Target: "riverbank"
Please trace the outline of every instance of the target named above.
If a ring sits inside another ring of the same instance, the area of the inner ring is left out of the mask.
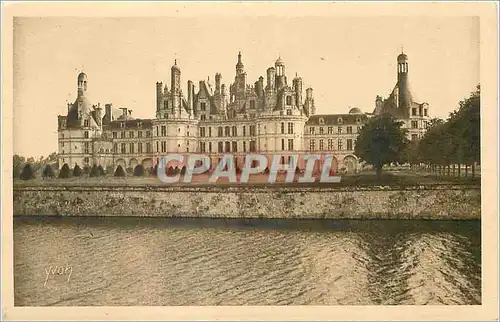
[[[389,186],[342,186],[334,184],[324,185],[312,184],[278,185],[184,185],[176,186],[154,185],[129,185],[103,184],[91,186],[74,184],[70,185],[47,185],[14,185],[14,215],[31,216],[109,216],[199,218],[258,218],[281,219],[418,219],[441,220],[479,220],[481,216],[481,191],[478,185],[430,184],[426,185]]]

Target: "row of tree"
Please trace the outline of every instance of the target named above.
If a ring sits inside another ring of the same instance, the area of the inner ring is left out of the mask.
[[[427,132],[420,140],[410,141],[407,137],[407,130],[402,127],[403,123],[387,114],[372,118],[361,130],[355,144],[355,155],[368,164],[373,165],[379,179],[384,165],[395,164],[409,164],[416,168],[422,168],[437,173],[450,175],[451,169],[458,169],[458,177],[464,164],[467,177],[469,167],[472,167],[472,176],[474,177],[476,164],[480,163],[480,85],[469,97],[459,102],[459,109],[452,112],[447,120],[433,119],[429,123]]]

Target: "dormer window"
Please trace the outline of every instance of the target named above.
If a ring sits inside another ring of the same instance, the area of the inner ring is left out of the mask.
[[[143,124],[144,123],[140,122],[138,124],[138,128],[142,128]]]
[[[338,121],[339,124],[342,124],[343,122],[343,120],[340,116],[337,121]]]
[[[287,109],[287,115],[292,115],[292,110],[291,109]]]
[[[201,102],[200,105],[200,110],[202,111],[206,111],[206,103],[205,102]]]
[[[286,95],[286,105],[290,106],[291,104],[292,106],[292,96],[288,95],[287,97]]]
[[[123,122],[121,122],[120,125],[121,128],[125,128],[125,123]]]
[[[360,118],[356,118],[356,123],[360,123],[361,121],[361,119]]]
[[[323,118],[319,118],[319,124],[322,125],[324,124],[324,119]]]
[[[255,100],[251,100],[250,103],[250,109],[255,109]]]
[[[84,127],[89,127],[89,120],[84,120]]]

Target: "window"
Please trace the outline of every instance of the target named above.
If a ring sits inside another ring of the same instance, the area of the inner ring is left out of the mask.
[[[138,123],[138,128],[142,128],[143,123],[141,122]]]
[[[200,105],[200,110],[202,111],[206,111],[206,103],[205,102],[201,102]]]
[[[285,139],[281,139],[281,150],[283,150],[284,152],[285,148]]]
[[[236,126],[232,126],[232,136],[237,136],[237,127]]]
[[[219,153],[223,153],[223,142],[218,142],[218,151]]]
[[[427,116],[427,109],[424,109],[424,116]]]
[[[423,108],[421,105],[419,108],[419,115],[422,116],[423,114]]]
[[[310,140],[310,151],[315,151],[315,140]]]
[[[112,138],[115,139],[117,138],[117,132],[112,132]]]
[[[89,132],[88,131],[84,131],[84,138],[87,139],[89,138]]]
[[[166,136],[166,126],[161,126],[161,136]]]
[[[320,139],[319,142],[319,150],[322,151],[323,151],[324,147],[324,143],[322,139]]]
[[[118,144],[116,143],[114,143],[113,148],[113,153],[118,153]]]
[[[161,152],[166,152],[167,148],[166,150],[166,141],[162,141],[161,144]]]
[[[84,127],[89,127],[89,120],[84,120]]]
[[[138,131],[138,137],[141,138],[143,137],[143,132],[142,131]]]
[[[340,126],[338,126],[338,134],[342,134],[342,127]]]
[[[156,145],[156,152],[159,152],[159,143],[157,140]]]
[[[255,100],[251,100],[250,103],[250,109],[255,109]]]
[[[231,150],[231,148],[230,150],[231,146],[230,142],[226,141],[225,144],[225,152],[230,152]]]
[[[411,121],[411,128],[413,129],[417,129],[418,127],[418,121]]]
[[[334,133],[333,127],[328,127],[328,134],[330,134],[330,135]]]
[[[357,133],[360,133],[361,127],[359,126],[357,126]]]
[[[412,116],[416,116],[417,114],[417,109],[416,108],[412,108]]]
[[[132,138],[134,138],[134,132],[132,131],[129,132],[129,137]]]
[[[294,132],[294,123],[288,123],[288,134],[293,134]]]
[[[288,114],[286,115],[290,115],[288,116],[292,115],[292,110],[291,109],[287,109],[286,113]]]
[[[151,131],[146,131],[146,137],[149,138],[151,137]]]
[[[65,143],[63,141],[62,143],[62,147],[64,147]]]
[[[89,157],[84,157],[84,163],[87,164],[89,163]]]
[[[286,105],[292,105],[292,96],[288,95],[290,96],[286,96]]]
[[[120,125],[121,128],[125,128],[125,124],[123,121]]]
[[[315,127],[310,127],[310,134],[313,135],[315,134]]]
[[[250,141],[249,146],[250,153],[251,152],[255,152],[257,151],[256,146],[256,141]]]
[[[246,136],[246,126],[243,126],[243,136]]]
[[[211,154],[212,150],[212,142],[209,142],[209,151]]]
[[[338,121],[339,124],[342,124],[343,122],[343,120],[340,116],[337,121]]]
[[[228,126],[227,125],[224,129],[224,133],[226,137],[229,137],[230,135],[230,127]]]
[[[246,152],[247,148],[246,147],[246,141],[243,141],[243,152]]]
[[[338,142],[338,150],[342,150],[343,148],[343,143],[341,139],[339,139]]]
[[[205,129],[206,128],[202,127],[200,129],[200,137],[205,137]]]
[[[360,123],[361,121],[361,119],[360,118],[356,118],[356,123]]]
[[[202,114],[200,117],[201,120],[204,121],[206,120],[206,115]]]
[[[222,127],[218,127],[218,137],[222,137],[223,135],[223,128]]]
[[[238,142],[234,141],[232,143],[232,150],[233,152],[237,152],[237,143]]]
[[[119,133],[121,134],[120,135],[121,139],[125,139],[125,132],[123,131]]]
[[[283,121],[281,124],[281,134],[285,134],[285,124]]]
[[[84,145],[84,153],[88,154],[90,149],[89,148],[89,142],[85,142]]]
[[[212,135],[211,127],[208,127],[208,137],[211,137]]]
[[[156,136],[159,136],[159,126],[156,126]]]
[[[288,139],[288,149],[289,151],[293,151],[294,149],[294,140],[292,139]]]
[[[125,143],[121,143],[121,153],[124,154],[126,153],[126,144]]]
[[[351,139],[347,139],[347,150],[351,151],[352,149],[353,151],[353,140]]]
[[[352,134],[352,126],[347,126],[347,132],[348,134]]]
[[[325,128],[321,127],[319,129],[319,134],[322,135],[324,134],[324,129]]]
[[[413,134],[412,133],[411,138],[413,141],[418,140],[418,135],[417,134]]]
[[[200,142],[200,152],[205,153],[206,151],[206,143],[204,142]]]
[[[250,136],[255,136],[256,134],[256,129],[255,125],[250,125],[249,130],[250,134],[249,132]]]
[[[148,153],[152,153],[152,150],[151,143],[147,142],[149,143],[146,143],[146,152]]]
[[[129,146],[130,149],[129,153],[134,153],[134,143],[130,143]]]
[[[334,140],[332,139],[328,139],[328,149],[329,151],[333,151],[334,149]]]
[[[323,118],[319,118],[319,124],[322,125],[324,124],[324,119]]]

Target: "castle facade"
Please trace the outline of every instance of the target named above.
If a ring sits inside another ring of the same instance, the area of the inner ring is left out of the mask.
[[[121,166],[125,168],[134,168],[139,165],[149,168],[168,153],[202,153],[211,156],[213,167],[225,152],[243,156],[246,152],[279,153],[285,156],[299,152],[328,152],[335,156],[333,169],[350,172],[358,170],[361,164],[353,153],[357,134],[371,116],[389,113],[404,122],[404,127],[409,129],[409,139],[416,140],[424,135],[429,117],[429,104],[415,102],[409,86],[407,56],[402,53],[398,58],[397,83],[387,99],[377,96],[373,113],[365,113],[354,107],[344,114],[316,114],[312,88],[303,89],[302,78],[296,75],[290,83],[286,75],[286,65],[280,57],[266,72],[266,82],[262,76],[251,85],[248,81],[240,52],[236,63],[234,80],[227,89],[220,73],[215,74],[215,84],[205,80],[199,81],[197,88],[192,81],[187,81],[187,94],[183,93],[181,87],[181,70],[176,60],[171,68],[171,85],[156,82],[156,106],[155,119],[135,119],[127,108],[116,109],[111,104],[105,104],[103,110],[100,104],[93,104],[87,99],[88,79],[86,73],[80,73],[77,78],[77,98],[73,104],[68,104],[68,115],[58,116],[58,159],[60,168],[66,162],[71,169],[77,164],[81,166],[101,165],[106,168]]]

